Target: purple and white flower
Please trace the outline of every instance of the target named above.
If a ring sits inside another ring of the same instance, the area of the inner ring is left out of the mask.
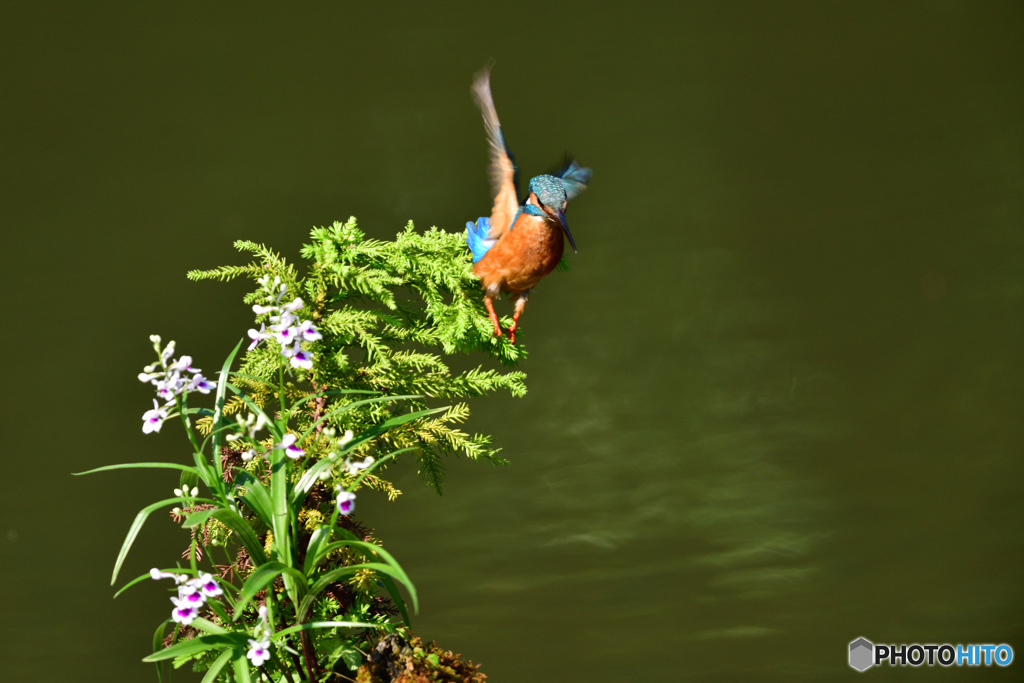
[[[302,368],[307,370],[311,369],[313,365],[312,355],[309,351],[302,350],[296,342],[292,355],[291,353],[290,365],[295,368]]]
[[[217,384],[205,378],[200,374],[196,374],[191,380],[189,384],[189,389],[198,391],[203,394],[209,394],[212,390],[216,388]]]
[[[272,299],[273,303],[269,305],[254,304],[253,311],[258,315],[273,314],[269,316],[270,326],[262,325],[260,330],[251,329],[247,332],[252,342],[249,347],[250,351],[264,340],[273,339],[279,343],[282,356],[289,359],[291,367],[309,370],[313,364],[311,353],[301,349],[301,342],[319,341],[322,337],[310,319],[301,321],[295,313],[305,307],[303,300],[297,297],[287,304],[280,303],[287,291],[287,286],[276,277],[272,286],[267,275],[257,280],[268,298]]]
[[[163,572],[156,568],[152,568],[150,571],[150,575],[153,580],[159,580],[167,578],[170,578],[174,579],[176,583],[181,584],[185,583],[189,580],[187,575],[181,574],[177,574],[170,572]]]
[[[368,456],[363,460],[354,462],[350,460],[346,461],[344,465],[346,472],[350,475],[356,475],[361,471],[371,466],[375,460],[372,456]]]
[[[350,514],[354,511],[356,495],[350,492],[341,490],[338,486],[339,491],[336,504],[339,514],[346,516]]]
[[[150,337],[160,360],[145,367],[144,372],[137,375],[140,381],[154,385],[159,398],[164,401],[164,408],[160,408],[154,400],[154,411],[147,411],[143,418],[145,422],[143,429],[144,433],[159,432],[163,421],[170,416],[165,409],[174,404],[178,396],[189,391],[197,391],[206,394],[216,388],[217,383],[203,377],[199,369],[192,367],[192,357],[183,356],[168,363],[173,355],[175,343],[171,341],[161,350],[161,339],[157,334]],[[192,373],[191,378],[182,373]]]
[[[296,341],[297,331],[297,327],[291,326],[283,326],[282,329],[275,330],[275,338],[281,346],[283,348],[292,344]],[[272,328],[280,326],[273,326]]]
[[[178,604],[182,603],[186,605],[194,607],[198,610],[206,601],[206,596],[202,590],[195,585],[194,579],[183,585],[179,586],[178,591]]]
[[[270,658],[270,654],[269,649],[270,645],[269,638],[265,638],[261,640],[247,639],[250,647],[246,655],[248,659],[252,662],[253,666],[260,667]]]
[[[303,341],[316,341],[322,339],[322,335],[317,330],[311,320],[305,320],[297,327],[297,335],[300,336]]]
[[[288,458],[297,459],[304,455],[304,450],[300,448],[296,445],[297,437],[293,434],[289,433],[284,435],[281,442],[275,445],[274,449],[284,449]]]
[[[189,625],[192,621],[198,617],[198,607],[190,604],[185,600],[172,597],[171,600],[175,607],[172,612],[172,620],[183,625]]]
[[[143,433],[159,432],[164,421],[168,418],[168,414],[166,410],[158,405],[156,399],[153,399],[154,410],[146,411],[143,416]]]
[[[212,575],[208,573],[201,573],[199,577],[188,582],[193,586],[200,590],[205,597],[216,597],[223,594],[223,590]]]
[[[247,350],[251,351],[253,349],[262,341],[270,336],[267,333],[265,324],[262,324],[260,330],[250,329],[248,331],[248,335],[252,341]],[[255,310],[258,307],[254,307]]]

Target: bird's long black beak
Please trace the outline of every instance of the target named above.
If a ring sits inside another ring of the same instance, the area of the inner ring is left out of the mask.
[[[556,211],[556,218],[565,232],[566,236],[567,236],[574,253],[578,253],[574,243],[574,241],[566,221],[564,211]]]

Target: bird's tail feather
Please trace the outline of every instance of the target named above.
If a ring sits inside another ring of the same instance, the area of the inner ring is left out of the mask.
[[[565,189],[568,201],[572,200],[585,190],[592,177],[592,169],[580,166],[575,160],[570,158],[564,168],[555,175],[561,179]]]
[[[473,263],[480,261],[491,247],[499,240],[488,237],[490,229],[490,221],[488,217],[481,217],[475,223],[471,222],[467,222],[467,235],[466,240],[473,256]]]

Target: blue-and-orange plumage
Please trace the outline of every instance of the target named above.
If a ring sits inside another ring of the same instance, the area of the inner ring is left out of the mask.
[[[490,216],[467,223],[467,243],[473,255],[473,272],[480,279],[485,291],[484,302],[494,327],[494,336],[501,336],[501,328],[492,303],[504,291],[516,296],[513,324],[509,331],[510,340],[514,343],[519,318],[528,300],[530,291],[540,280],[556,268],[564,251],[564,232],[575,252],[575,245],[565,218],[566,204],[584,190],[591,177],[591,170],[580,166],[573,160],[558,175],[541,175],[531,179],[528,197],[520,203],[516,185],[517,169],[505,144],[491,94],[488,67],[477,76],[473,85],[473,93],[482,112],[489,141],[491,161],[490,172],[494,202]]]

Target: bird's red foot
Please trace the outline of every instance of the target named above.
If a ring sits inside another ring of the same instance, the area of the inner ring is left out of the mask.
[[[509,333],[510,343],[514,345],[516,337],[515,336],[517,325],[515,322],[512,327],[509,329]]]

